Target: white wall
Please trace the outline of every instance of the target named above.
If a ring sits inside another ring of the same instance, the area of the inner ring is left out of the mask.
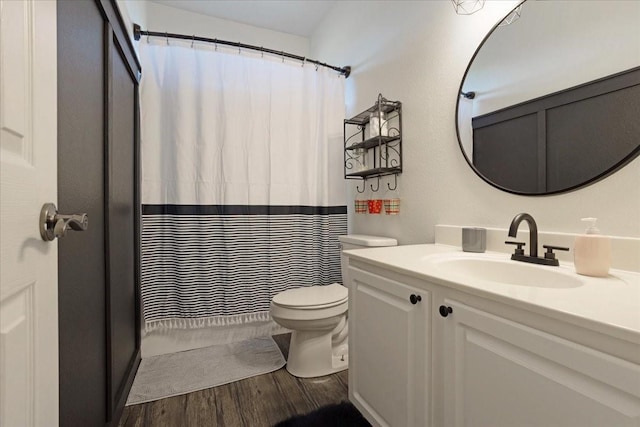
[[[395,237],[403,244],[434,241],[434,224],[472,225],[505,228],[518,212],[528,212],[536,218],[540,231],[582,232],[582,225],[578,219],[587,216],[599,217],[599,228],[607,234],[640,237],[640,157],[636,159],[617,173],[586,188],[561,195],[536,197],[512,195],[498,190],[485,183],[470,169],[459,148],[456,136],[455,108],[460,82],[468,63],[476,48],[494,24],[516,5],[514,1],[487,1],[483,10],[468,16],[455,15],[451,1],[379,1],[375,2],[339,1],[311,39],[311,56],[330,63],[349,64],[353,67],[352,76],[347,79],[347,111],[349,115],[356,114],[370,106],[380,91],[387,99],[403,101],[404,153],[404,171],[399,180],[402,207],[400,216],[354,214],[351,202],[352,232],[382,235]],[[349,181],[353,199],[357,181]]]
[[[183,10],[161,4],[143,0],[116,0],[124,16],[134,23],[140,24],[143,30],[193,35],[261,46],[302,56],[308,56],[309,46],[309,40],[306,38],[227,20]]]

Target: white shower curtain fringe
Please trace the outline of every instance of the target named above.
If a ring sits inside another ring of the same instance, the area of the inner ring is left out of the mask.
[[[215,326],[230,326],[261,322],[267,322],[271,320],[269,311],[263,311],[263,312],[243,314],[228,316],[220,316],[205,318],[177,319],[165,319],[145,322],[145,331],[150,332],[162,329],[194,329]]]

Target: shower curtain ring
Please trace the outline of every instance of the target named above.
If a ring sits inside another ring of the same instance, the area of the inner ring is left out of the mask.
[[[284,55],[284,51],[281,51],[282,63],[284,63],[284,59],[285,59]]]
[[[302,65],[301,65],[304,69],[304,67],[306,63],[306,57],[303,57]]]
[[[261,57],[264,58],[264,49],[262,45],[260,48],[261,53]]]
[[[192,48],[194,47],[195,35],[192,35],[192,39],[191,48]]]
[[[167,45],[169,45],[169,41],[168,34],[169,33],[165,32],[166,42]]]
[[[238,42],[238,54],[241,54],[241,44],[242,43]]]
[[[219,50],[218,49],[217,40],[217,38],[214,39],[215,51]]]

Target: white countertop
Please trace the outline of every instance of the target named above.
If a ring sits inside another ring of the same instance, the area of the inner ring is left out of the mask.
[[[554,269],[580,280],[581,286],[568,288],[536,287],[506,284],[492,281],[474,280],[462,280],[455,274],[434,266],[427,257],[439,254],[464,255],[474,256],[456,247],[436,244],[424,244],[364,249],[349,250],[345,252],[350,258],[381,267],[439,285],[484,297],[571,322],[578,325],[640,343],[640,274],[621,270],[610,270],[608,278],[600,278],[578,275],[575,271],[572,263],[561,262],[559,267],[542,266],[538,268]],[[510,254],[494,252],[486,252],[477,256],[510,260]]]

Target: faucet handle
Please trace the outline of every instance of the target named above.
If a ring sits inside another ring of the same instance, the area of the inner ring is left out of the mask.
[[[555,260],[556,258],[556,254],[552,252],[554,251],[552,250],[559,250],[568,251],[571,249],[567,247],[562,247],[550,245],[543,245],[543,248],[547,249],[547,250],[544,255],[545,259],[550,259]]]
[[[505,241],[505,245],[506,244],[516,245],[517,246],[514,252],[515,255],[524,255],[524,251],[523,247],[526,245],[525,242],[509,241]]]

